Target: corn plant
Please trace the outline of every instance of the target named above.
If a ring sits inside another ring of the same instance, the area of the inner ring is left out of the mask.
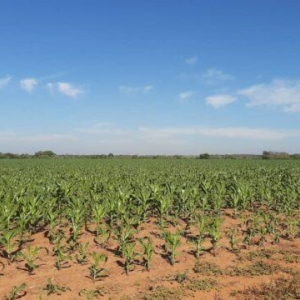
[[[210,228],[210,232],[212,248],[214,256],[216,256],[216,253],[217,243],[219,240],[221,236],[221,218],[219,217],[215,217],[217,218],[214,218]]]
[[[227,237],[229,238],[230,250],[231,252],[236,253],[239,251],[238,243],[241,241],[238,237],[239,232],[237,228],[235,227],[233,228],[231,228],[227,233]]]
[[[118,243],[118,248],[117,250],[118,254],[124,257],[124,252],[127,244],[132,243],[134,240],[133,235],[134,235],[136,231],[128,227],[119,226],[119,227],[115,229],[115,233],[116,237],[113,238],[116,239]]]
[[[165,221],[168,215],[168,213],[171,207],[171,197],[168,195],[161,195],[159,194],[157,199],[156,200],[156,208],[158,212],[159,216],[159,224],[160,228],[164,228],[166,224]]]
[[[86,243],[80,243],[78,249],[78,253],[75,254],[75,258],[78,263],[82,265],[88,264],[87,263],[88,259],[87,258],[87,252],[89,244],[88,242]]]
[[[287,222],[288,224],[288,232],[287,234],[290,240],[293,240],[298,236],[299,232],[299,221],[296,219],[292,218],[288,218]]]
[[[50,243],[53,244],[55,239],[56,232],[55,232],[57,220],[59,215],[59,212],[53,208],[49,208],[46,212],[46,221],[47,221],[49,225],[49,229],[46,233],[45,235],[48,237]]]
[[[153,248],[153,243],[150,237],[147,237],[143,239],[139,239],[140,244],[143,250],[143,257],[144,265],[147,271],[151,270],[150,269],[150,264],[152,257],[154,249]]]
[[[133,243],[128,243],[126,244],[124,249],[123,250],[123,256],[125,260],[124,265],[125,271],[127,275],[128,275],[131,270],[132,270],[132,266],[138,254],[139,253],[135,252],[135,246],[136,246],[135,242],[131,242]]]
[[[203,244],[205,240],[205,236],[207,231],[207,228],[209,224],[209,220],[207,216],[205,214],[201,213],[200,214],[196,214],[194,217],[195,221],[195,225],[197,229],[198,233],[195,237],[191,238],[191,242],[193,243],[195,248],[194,253],[197,259],[200,256],[204,249]]]
[[[102,234],[102,223],[107,212],[105,206],[98,203],[97,203],[93,206],[92,211],[92,219],[93,221],[96,225],[96,233],[95,231],[96,236],[98,236]]]
[[[168,257],[171,265],[174,265],[176,261],[177,252],[176,254],[176,252],[180,245],[181,245],[180,238],[180,231],[178,230],[174,233],[169,232],[171,231],[165,231],[164,234],[165,245],[165,249],[167,252]]]
[[[26,249],[26,252],[20,252],[19,255],[21,257],[26,261],[25,266],[26,270],[28,271],[30,275],[33,275],[35,271],[39,266],[39,265],[35,263],[36,261],[41,259],[41,257],[39,255],[40,252],[44,250],[45,254],[49,254],[49,252],[47,248],[43,247],[33,247],[29,245]]]
[[[60,270],[64,268],[68,268],[71,266],[69,262],[72,259],[71,255],[67,254],[64,246],[57,247],[54,253],[55,258],[55,262],[54,266],[58,269],[56,270]]]
[[[10,230],[2,233],[2,236],[0,236],[0,245],[2,245],[3,249],[2,248],[1,255],[2,257],[7,259],[9,263],[13,261],[15,258],[17,253],[18,253],[20,245],[19,241],[17,241],[18,231],[14,230]]]
[[[100,253],[92,252],[93,263],[89,268],[89,276],[93,281],[97,281],[107,276],[107,271],[104,267],[104,265],[107,261],[107,259],[108,259],[106,255]]]

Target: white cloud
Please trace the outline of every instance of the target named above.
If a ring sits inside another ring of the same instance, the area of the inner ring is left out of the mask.
[[[207,104],[214,106],[215,108],[219,108],[230,104],[236,101],[237,99],[234,97],[230,95],[225,95],[226,94],[222,95],[216,95],[207,97],[206,100]]]
[[[247,106],[251,107],[254,106],[259,106],[276,107],[281,108],[285,111],[292,112],[300,112],[300,80],[285,80],[277,79],[268,84],[254,85],[248,88],[237,91],[237,94],[244,97],[248,100]]]
[[[225,73],[221,70],[219,70],[214,68],[210,68],[203,74],[203,78],[204,78],[207,84],[218,84],[222,82],[227,81],[233,80],[236,78],[233,76]]]
[[[33,91],[37,85],[38,84],[38,80],[34,78],[26,78],[21,80],[20,81],[20,85],[22,89],[29,93],[33,92]]]
[[[125,94],[145,93],[147,93],[154,89],[154,86],[152,85],[147,85],[139,87],[135,86],[120,85],[119,88],[120,93]]]
[[[186,92],[181,92],[179,95],[180,100],[185,101],[189,99],[190,98],[195,95],[195,92],[193,91],[184,91]]]
[[[82,89],[74,87],[72,84],[65,82],[59,82],[57,83],[58,89],[58,91],[64,95],[71,98],[75,98],[80,95],[83,91]],[[53,88],[54,87],[50,85],[50,87],[51,87]],[[49,86],[48,87],[49,89]]]
[[[287,138],[300,137],[300,130],[281,130],[258,128],[246,128],[242,127],[234,128],[201,128],[197,127],[187,128],[162,128],[156,129],[143,127],[138,130],[149,136],[160,138],[169,138],[179,136],[203,136],[223,138],[240,138],[247,139],[270,140],[281,140]]]
[[[12,78],[11,76],[7,76],[3,78],[0,78],[0,89],[1,89],[8,85],[10,82]]]
[[[198,57],[196,56],[191,56],[193,57],[189,57],[185,59],[186,64],[191,65],[196,64],[198,61]]]

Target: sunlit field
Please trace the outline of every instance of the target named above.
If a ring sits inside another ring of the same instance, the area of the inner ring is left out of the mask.
[[[148,299],[300,299],[300,161],[191,159],[55,159],[0,160],[0,295],[8,299]]]

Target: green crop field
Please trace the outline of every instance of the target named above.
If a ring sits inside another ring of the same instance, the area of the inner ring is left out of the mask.
[[[185,291],[202,290],[199,282],[197,266],[208,259],[212,263],[217,263],[226,252],[237,260],[255,251],[259,254],[264,248],[274,252],[281,260],[284,256],[282,249],[293,246],[298,251],[293,257],[300,260],[299,238],[300,234],[300,162],[296,161],[165,159],[30,159],[26,160],[0,160],[0,276],[0,294],[10,299],[24,296],[30,299],[47,299],[45,295],[63,294],[66,299],[75,299],[112,296],[105,288],[105,283],[110,284],[117,276],[127,278],[143,274],[159,276],[159,265],[163,264],[177,284],[178,299],[189,298]],[[61,286],[55,282],[61,272],[70,272],[68,276],[72,276],[72,268],[78,277],[82,274],[82,285]],[[158,287],[147,294],[130,294],[131,299],[161,299]],[[254,271],[244,267],[239,269],[241,277]],[[208,290],[214,290],[219,282],[206,282]],[[228,269],[223,269],[222,277],[230,276]],[[296,299],[298,291],[291,291],[291,299]],[[296,266],[293,275],[299,272]],[[34,287],[28,287],[36,280]],[[284,272],[284,265],[279,271]],[[143,293],[136,288],[135,292]],[[243,293],[237,290],[236,295]],[[263,271],[256,275],[264,275]],[[223,291],[219,285],[218,291]],[[169,297],[177,299],[175,295]],[[96,288],[95,283],[101,286]]]

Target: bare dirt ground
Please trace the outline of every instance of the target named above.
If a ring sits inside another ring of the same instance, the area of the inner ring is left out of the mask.
[[[22,251],[29,245],[36,247],[46,247],[50,253],[40,250],[40,260],[35,261],[38,267],[31,276],[25,267],[25,261],[20,257],[10,264],[4,258],[0,258],[5,267],[0,273],[0,293],[1,299],[7,297],[14,287],[26,282],[25,295],[19,299],[96,299],[96,295],[100,299],[143,299],[147,300],[160,299],[267,299],[251,292],[248,288],[255,286],[257,291],[263,282],[272,286],[277,278],[281,280],[289,280],[300,271],[300,238],[292,240],[282,239],[276,244],[271,244],[271,239],[267,235],[267,240],[263,245],[259,245],[259,240],[253,239],[252,245],[246,247],[242,239],[238,245],[239,250],[235,253],[229,250],[229,242],[224,232],[234,226],[242,226],[240,221],[226,215],[222,227],[222,237],[218,243],[218,247],[215,256],[210,249],[211,243],[208,237],[204,244],[204,250],[199,259],[195,258],[193,251],[193,246],[186,237],[181,237],[181,245],[177,251],[176,263],[173,267],[164,254],[164,241],[160,236],[161,231],[154,220],[142,226],[141,230],[135,237],[151,236],[154,246],[154,252],[149,272],[141,263],[141,259],[138,255],[128,275],[124,272],[124,259],[116,254],[117,242],[111,238],[104,248],[95,245],[92,234],[84,231],[80,237],[80,242],[89,242],[87,263],[83,265],[76,262],[75,254],[71,254],[71,260],[59,271],[55,266],[55,256],[53,256],[53,247],[43,232],[32,235],[32,241],[27,243]],[[104,276],[95,282],[89,276],[89,268],[92,263],[91,254],[94,251],[107,255],[108,259],[104,266],[108,276]],[[46,287],[49,279],[52,279],[52,283],[61,290],[56,292],[50,293]],[[180,224],[176,227],[183,228],[184,224]],[[137,252],[139,252],[139,247],[137,243]],[[169,229],[174,230],[171,224]],[[92,295],[94,290],[94,298],[88,294]],[[21,297],[24,292],[20,292]]]

